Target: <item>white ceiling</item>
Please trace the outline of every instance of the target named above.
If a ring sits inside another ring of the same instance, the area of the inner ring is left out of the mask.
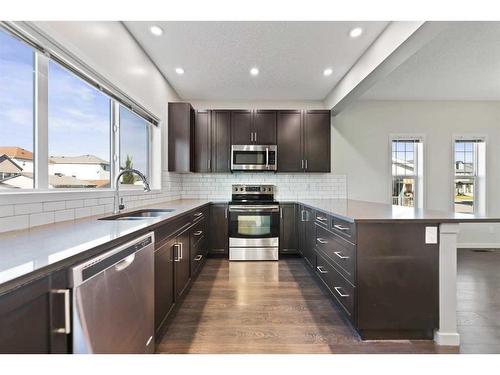
[[[500,22],[454,22],[433,40],[426,45],[389,75],[386,79],[379,82],[363,95],[362,100],[500,100]]]
[[[183,100],[277,100],[281,101],[298,100],[322,100],[384,29],[388,22],[181,22],[135,22],[124,22],[128,29],[154,61]],[[349,37],[349,29],[359,26],[363,27],[364,34],[355,40]],[[149,32],[150,25],[158,25],[165,31],[159,38]],[[249,74],[250,67],[259,67],[260,73],[256,78]],[[334,70],[331,76],[325,77],[322,70],[330,66]],[[183,67],[185,75],[176,75],[175,67]]]

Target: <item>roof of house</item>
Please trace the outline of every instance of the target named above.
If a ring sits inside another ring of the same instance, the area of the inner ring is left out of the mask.
[[[96,156],[92,155],[82,155],[80,156],[53,156],[49,157],[49,161],[56,164],[108,164],[110,163]]]
[[[7,173],[17,173],[21,171],[23,169],[8,156],[4,154],[0,156],[0,172]]]
[[[33,160],[33,153],[20,147],[14,146],[12,147],[8,146],[0,147],[0,155],[6,155],[12,158],[26,160]]]

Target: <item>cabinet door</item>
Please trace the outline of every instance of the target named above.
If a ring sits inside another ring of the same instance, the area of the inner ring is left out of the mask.
[[[211,140],[210,133],[210,111],[197,111],[196,116],[194,136],[194,172],[210,172],[211,168],[210,145]]]
[[[193,144],[192,134],[194,130],[194,111],[189,103],[168,103],[168,170],[174,172],[190,172],[193,168],[192,156],[193,152],[192,148]]]
[[[280,253],[285,254],[298,254],[297,245],[297,238],[296,205],[292,203],[290,204],[280,204]]]
[[[297,208],[297,236],[298,250],[301,255],[304,256],[305,236],[305,218],[304,209],[302,205],[298,205]]]
[[[212,204],[210,207],[210,221],[209,225],[210,241],[210,253],[216,255],[223,255],[227,257],[229,253],[228,252],[228,208],[227,204]]]
[[[230,144],[231,140],[230,135],[230,111],[216,111],[212,111],[212,172],[230,172]]]
[[[176,243],[176,239],[174,238],[160,246],[155,252],[155,329],[158,330],[168,315],[173,305],[174,301],[174,246]]]
[[[66,279],[66,270],[54,274],[35,281],[0,297],[0,353],[38,354],[59,353],[67,353],[69,349],[69,335],[63,331],[71,327],[66,327],[66,308],[65,304],[70,302]]]
[[[302,115],[301,111],[279,111],[278,114],[277,128],[278,164],[278,172],[303,172],[303,167],[302,128]]]
[[[248,145],[252,143],[253,136],[252,135],[252,111],[231,111],[231,145]]]
[[[317,110],[313,111],[305,111],[304,118],[304,148],[305,170],[307,172],[330,172],[330,166],[331,162],[330,153],[330,111],[324,110]]]
[[[261,145],[275,145],[277,141],[277,111],[260,110],[256,110],[254,113],[253,125],[254,139],[253,143]]]
[[[190,265],[191,261],[190,254],[190,230],[186,230],[178,235],[176,239],[176,243],[174,247],[174,251],[175,259],[174,257],[175,271],[175,282],[176,300],[183,295],[189,282],[190,278]]]
[[[313,210],[308,208],[304,208],[305,229],[304,230],[304,240],[303,255],[306,260],[306,262],[310,267],[315,268],[315,243],[316,239],[315,232],[314,214]]]

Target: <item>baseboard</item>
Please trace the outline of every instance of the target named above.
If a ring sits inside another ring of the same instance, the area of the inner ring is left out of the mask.
[[[459,346],[460,344],[460,335],[457,333],[449,333],[441,332],[437,329],[434,333],[434,340],[437,345],[450,346]]]
[[[496,249],[500,250],[500,243],[457,243],[457,248],[477,249]]]

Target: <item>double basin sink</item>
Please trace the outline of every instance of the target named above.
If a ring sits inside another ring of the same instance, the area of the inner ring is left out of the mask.
[[[106,217],[99,219],[100,220],[141,220],[158,217],[164,216],[176,210],[174,209],[143,209],[135,211],[129,212]]]

